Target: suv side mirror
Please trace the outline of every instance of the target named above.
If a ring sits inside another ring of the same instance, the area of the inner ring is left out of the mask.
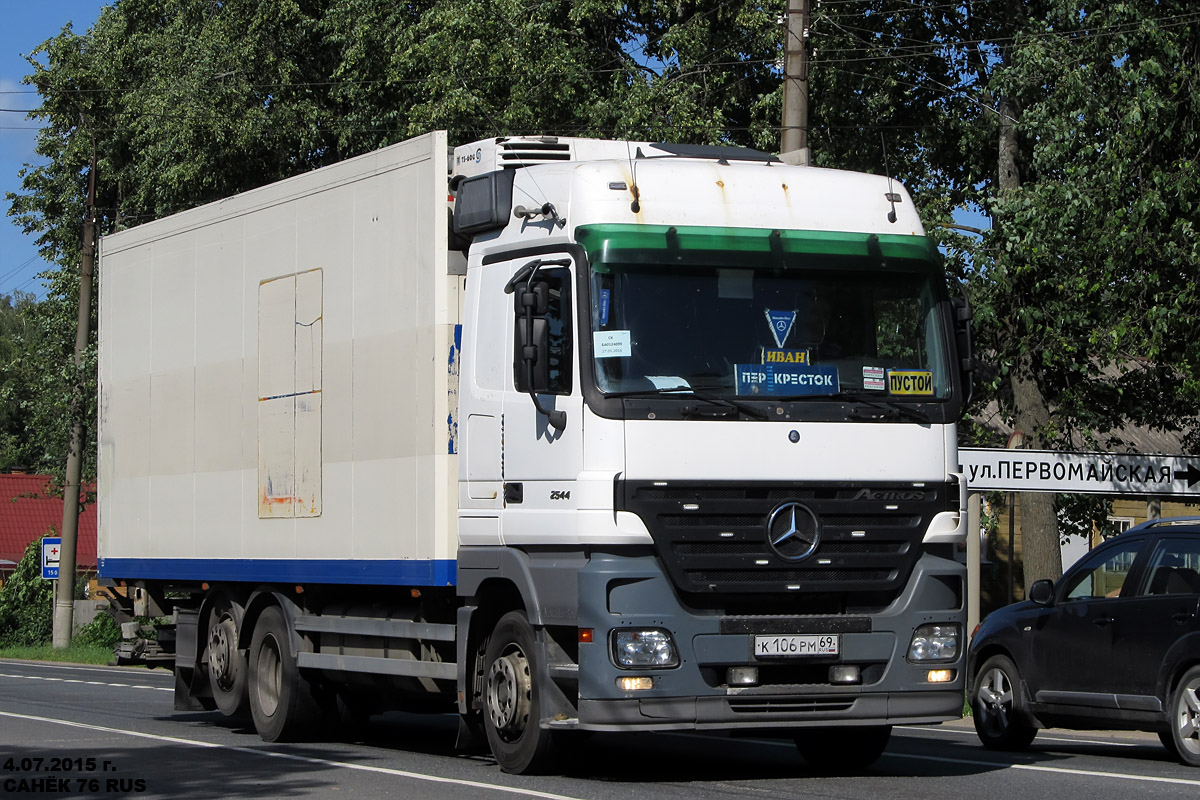
[[[1040,606],[1048,607],[1053,604],[1054,594],[1054,586],[1053,582],[1047,579],[1041,579],[1034,582],[1031,586],[1028,595],[1028,599],[1033,603]]]

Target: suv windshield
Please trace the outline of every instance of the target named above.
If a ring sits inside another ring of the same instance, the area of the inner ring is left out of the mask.
[[[592,346],[596,387],[608,394],[700,391],[743,399],[826,398],[837,395],[904,401],[944,400],[951,390],[943,282],[935,251],[924,237],[761,230],[599,225],[579,228],[577,234],[589,252]]]

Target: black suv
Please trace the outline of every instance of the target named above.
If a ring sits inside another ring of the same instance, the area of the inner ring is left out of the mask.
[[[1200,767],[1200,519],[1158,519],[1137,526],[1099,545],[1055,582],[1040,579],[1031,586],[1028,600],[991,613],[975,631],[968,652],[970,698],[976,730],[985,747],[1013,751],[1027,747],[1041,727],[1128,729],[1156,732],[1166,748],[1185,764]]]

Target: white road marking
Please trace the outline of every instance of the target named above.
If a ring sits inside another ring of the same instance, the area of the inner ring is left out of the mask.
[[[87,681],[49,676],[45,676],[18,674],[0,673],[0,678],[13,678],[53,682],[75,683],[89,685],[100,685],[124,688],[142,689],[167,692],[174,692],[173,687],[161,687],[138,684],[125,684]]]
[[[148,670],[128,667],[109,667],[87,666],[55,662],[0,659],[0,664],[14,666],[18,665],[71,671],[98,672],[110,675],[135,673],[142,675],[155,674]],[[170,671],[166,670],[161,673],[164,677],[170,676]]]
[[[1034,743],[1052,742],[1101,745],[1117,747],[1137,747],[1143,745],[1133,742],[1122,742],[1111,740],[1101,740],[1047,735],[1040,731]],[[894,734],[902,730],[923,731],[941,733],[952,733],[976,738],[977,734],[972,730],[962,730],[948,727],[942,728],[922,727],[913,726],[900,729],[894,729]],[[1147,740],[1146,745],[1153,744]]]
[[[885,751],[881,758],[895,758],[988,767],[995,769],[1008,769],[1116,779],[1134,781],[1200,786],[1200,780],[1150,776],[1026,764],[1006,763],[1002,762],[949,757],[926,756],[917,754],[904,754]],[[1130,747],[1139,746],[1136,744],[1062,738],[1057,738],[1061,742],[1115,745]],[[909,730],[945,732],[949,731],[974,734],[969,731],[958,731],[946,728],[921,728],[913,726],[905,729]],[[780,746],[791,747],[790,743],[762,739],[753,741]]]
[[[238,746],[144,733],[64,720],[0,711],[0,716],[72,727],[102,733],[128,736],[160,742],[231,751],[316,765],[378,773],[398,777],[507,793],[550,800],[582,800],[574,797],[520,788],[438,776],[396,769],[345,762],[273,751],[265,749]]]
[[[1064,775],[1109,778],[1121,780],[1200,786],[1200,780],[1126,774],[1122,773],[1054,767],[1026,764],[1006,764],[1001,762],[895,753],[885,752],[883,758],[895,758],[988,767],[1060,774]]]

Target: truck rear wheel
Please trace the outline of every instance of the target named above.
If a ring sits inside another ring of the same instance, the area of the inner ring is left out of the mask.
[[[289,627],[282,611],[275,605],[264,610],[254,626],[249,657],[249,696],[251,713],[255,728],[263,740],[270,742],[294,741],[308,735],[319,715],[319,710],[311,687],[298,668],[296,654],[292,647]]]
[[[540,727],[542,688],[539,683],[539,657],[533,632],[523,612],[515,611],[504,615],[495,626],[485,651],[484,727],[490,748],[500,767],[506,772],[517,774],[529,774],[543,770],[550,761],[551,732]]]
[[[206,657],[209,683],[216,706],[226,718],[243,715],[249,709],[249,697],[247,689],[248,658],[244,651],[237,649],[243,610],[239,605],[224,598],[216,598],[210,608]]]

